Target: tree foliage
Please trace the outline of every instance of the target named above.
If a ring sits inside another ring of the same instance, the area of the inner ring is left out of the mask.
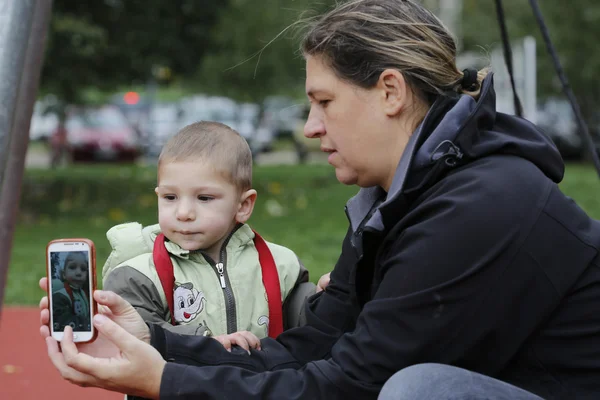
[[[148,81],[157,67],[168,68],[174,75],[184,75],[194,73],[203,55],[209,47],[211,28],[216,21],[220,9],[227,7],[226,0],[117,0],[54,0],[53,11],[41,83],[43,91],[55,94],[67,103],[79,101],[84,89],[89,88],[104,90],[114,89],[117,85],[141,83]]]
[[[194,82],[199,90],[227,95],[244,101],[259,101],[268,95],[277,94],[297,95],[303,93],[304,77],[304,61],[299,51],[299,37],[301,25],[296,23],[299,19],[315,14],[333,3],[333,0],[316,3],[310,0],[265,0],[258,6],[255,0],[232,0],[230,6],[222,14],[212,33],[213,47],[204,58]]]

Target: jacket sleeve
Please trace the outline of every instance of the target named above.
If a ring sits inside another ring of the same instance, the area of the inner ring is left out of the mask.
[[[359,311],[351,296],[352,289],[351,278],[352,262],[348,262],[354,252],[350,240],[352,234],[350,227],[343,242],[341,255],[331,273],[330,283],[325,291],[316,294],[310,295],[302,306],[306,323],[302,326],[284,331],[277,339],[290,354],[302,365],[312,361],[329,357],[333,344],[346,332],[351,331],[354,327]]]
[[[154,329],[153,342],[168,362],[161,382],[161,399],[224,398],[300,399],[325,398],[330,400],[352,398],[375,399],[385,381],[400,369],[422,362],[456,364],[492,375],[502,369],[541,321],[551,313],[558,301],[552,285],[540,278],[537,264],[528,262],[528,254],[520,251],[535,218],[539,216],[539,194],[529,193],[532,202],[515,202],[514,207],[500,207],[503,190],[480,193],[470,185],[451,185],[444,189],[444,194],[415,209],[406,218],[407,224],[394,237],[390,248],[383,254],[377,269],[381,282],[370,301],[365,304],[352,330],[333,340],[343,329],[343,321],[336,320],[335,310],[342,311],[350,306],[340,298],[320,295],[310,301],[315,308],[313,314],[309,314],[308,326],[290,330],[290,334],[301,331],[306,339],[289,336],[276,341],[263,340],[263,350],[232,358],[206,341],[195,340]],[[320,349],[319,340],[327,341],[328,332],[334,342],[320,360],[293,363],[302,359],[302,350],[311,353],[313,345]],[[320,310],[322,300],[327,300],[334,309]],[[494,358],[485,356],[490,349],[494,349]],[[527,187],[518,190],[527,193]],[[208,368],[197,365],[215,365]]]
[[[316,293],[316,285],[313,283],[308,281],[309,277],[308,271],[301,262],[302,261],[298,260],[300,268],[297,280],[294,287],[286,298],[283,304],[283,314],[284,330],[305,325],[306,321],[305,305],[308,298]]]
[[[146,322],[150,322],[161,326],[166,329],[177,333],[189,335],[205,335],[207,332],[206,327],[199,325],[171,325],[170,320],[170,312],[167,305],[163,304],[157,288],[151,280],[139,271],[132,267],[126,266],[121,266],[112,270],[104,279],[104,283],[103,288],[114,292],[118,294],[131,304]]]

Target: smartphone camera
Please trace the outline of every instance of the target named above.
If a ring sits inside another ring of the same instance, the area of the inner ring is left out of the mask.
[[[95,288],[95,276],[93,243],[75,240],[59,240],[50,242],[48,246],[48,287],[50,318],[50,328],[52,336],[57,340],[62,341],[65,327],[70,326],[73,331],[73,339],[77,342],[90,342],[95,336],[95,331],[92,323],[92,319],[96,307],[92,295]]]

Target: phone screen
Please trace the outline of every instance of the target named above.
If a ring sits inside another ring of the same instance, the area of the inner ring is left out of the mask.
[[[49,287],[51,299],[51,326],[54,336],[61,340],[65,326],[71,326],[74,332],[79,334],[73,338],[83,340],[91,338],[93,310],[92,303],[92,274],[90,250],[88,243],[78,242],[70,243],[57,243],[50,245],[48,257],[49,261]]]

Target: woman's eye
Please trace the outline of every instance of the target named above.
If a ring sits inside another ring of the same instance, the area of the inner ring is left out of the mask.
[[[321,100],[318,102],[320,106],[324,107],[328,105],[330,101],[331,100]]]

